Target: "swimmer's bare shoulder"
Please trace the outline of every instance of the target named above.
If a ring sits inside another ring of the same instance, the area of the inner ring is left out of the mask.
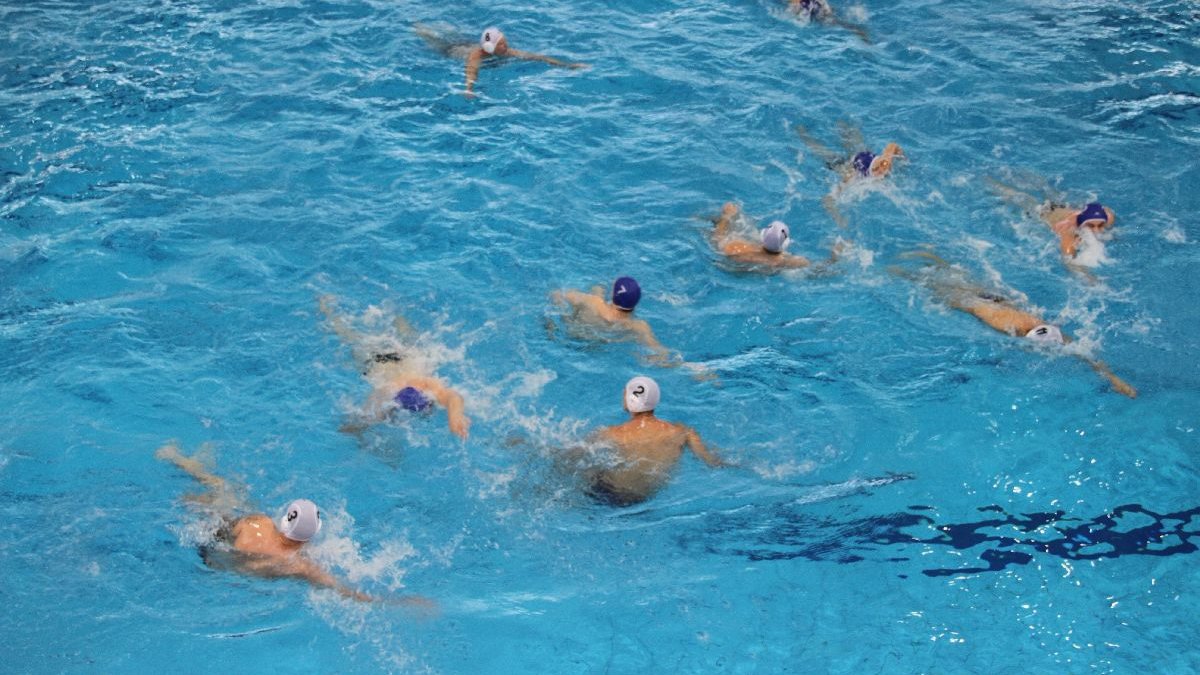
[[[293,551],[284,549],[275,533],[275,526],[272,520],[264,514],[252,514],[238,519],[234,524],[232,529],[234,536],[233,546],[239,552],[251,554],[274,556],[290,555]]]

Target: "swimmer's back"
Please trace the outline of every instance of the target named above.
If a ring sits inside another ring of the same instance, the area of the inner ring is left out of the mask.
[[[233,536],[233,546],[237,551],[245,553],[267,555],[279,555],[289,553],[279,545],[279,539],[273,521],[264,514],[254,514],[237,519],[232,528]]]
[[[643,469],[658,470],[669,469],[681,456],[683,447],[687,440],[687,429],[683,426],[652,417],[638,417],[616,426],[604,430],[603,437],[611,443],[624,460],[643,464]]]

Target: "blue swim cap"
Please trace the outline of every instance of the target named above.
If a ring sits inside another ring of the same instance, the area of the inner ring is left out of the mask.
[[[433,404],[431,400],[424,395],[421,391],[412,387],[405,387],[398,392],[394,397],[394,402],[401,408],[414,412],[425,412],[431,408]]]
[[[620,277],[615,281],[612,291],[612,301],[614,305],[620,309],[627,311],[632,311],[639,302],[641,295],[640,285],[631,277]]]
[[[853,167],[863,176],[868,176],[870,173],[870,168],[876,156],[869,151],[864,151],[856,154],[852,161]]]
[[[817,0],[800,0],[798,9],[801,11],[797,13],[806,13],[810,19],[817,18],[823,8],[822,3]]]
[[[1076,226],[1083,226],[1088,220],[1098,220],[1108,223],[1108,215],[1102,204],[1096,202],[1087,204],[1081,212],[1076,216]]]

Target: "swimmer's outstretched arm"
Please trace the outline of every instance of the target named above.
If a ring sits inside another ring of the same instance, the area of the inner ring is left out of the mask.
[[[1067,217],[1051,225],[1051,227],[1059,239],[1059,247],[1062,255],[1069,258],[1075,256],[1080,239],[1073,218]]]
[[[317,302],[320,311],[324,315],[332,331],[345,343],[352,346],[358,345],[362,340],[361,334],[351,328],[345,317],[336,313],[336,298],[332,295],[321,295]]]
[[[517,50],[510,48],[507,52],[508,56],[525,60],[538,61],[559,67],[564,67],[572,69],[586,68],[588,65],[584,63],[565,62],[545,55]]]
[[[715,245],[729,234],[734,219],[740,211],[739,207],[732,202],[726,202],[723,206],[720,215],[714,224],[714,228],[711,236]]]
[[[462,396],[452,389],[435,379],[430,378],[427,389],[446,410],[448,415],[448,426],[452,433],[464,440],[468,437],[471,421],[465,414],[465,405]]]
[[[990,177],[985,177],[984,181],[990,190],[1002,200],[1019,208],[1031,216],[1037,214],[1040,204],[1036,197],[1013,186]]]
[[[866,147],[866,142],[861,129],[844,120],[839,120],[837,124],[840,139],[844,149],[848,153],[853,153]]]
[[[837,197],[840,193],[840,185],[834,187],[830,193],[823,197],[821,203],[824,208],[838,226],[843,228],[847,227],[847,220],[840,212],[837,206]]]
[[[843,20],[836,13],[829,21],[834,25],[850,31],[857,35],[864,43],[871,45],[872,41],[865,27],[860,25]]]
[[[293,578],[306,581],[315,586],[335,590],[339,595],[361,602],[371,602],[377,599],[369,595],[353,589],[347,586],[311,560],[301,555],[293,555],[282,559],[275,556],[246,556],[241,563],[246,571],[268,579]]]
[[[685,427],[686,433],[686,443],[690,450],[709,466],[715,468],[720,467],[733,466],[718,457],[707,449],[704,444],[698,433],[689,427]]]
[[[630,329],[636,337],[638,342],[652,351],[651,361],[659,365],[668,366],[679,365],[683,362],[675,363],[671,360],[672,352],[658,341],[648,323],[643,320],[633,320],[630,325]]]
[[[1114,374],[1105,362],[1082,356],[1080,358],[1090,365],[1094,370],[1108,381],[1114,390],[1132,399],[1137,397],[1138,393],[1136,389]]]
[[[223,491],[227,489],[226,481],[205,469],[201,462],[193,457],[184,456],[174,442],[168,442],[158,449],[155,454],[156,458],[170,462],[213,491]]]
[[[808,131],[802,124],[795,127],[796,132],[809,150],[827,164],[834,164],[838,162],[842,159],[841,155],[832,149],[824,145],[808,132]]]
[[[485,53],[481,48],[476,47],[471,52],[467,59],[465,69],[465,76],[466,82],[465,87],[467,96],[474,96],[473,87],[477,80],[480,64]]]

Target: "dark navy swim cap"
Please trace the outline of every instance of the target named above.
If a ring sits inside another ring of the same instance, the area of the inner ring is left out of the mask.
[[[412,387],[405,387],[398,392],[393,399],[398,406],[406,410],[413,412],[424,412],[431,408],[433,404],[431,400],[424,395],[421,391]]]
[[[1097,202],[1087,204],[1081,212],[1076,216],[1076,226],[1083,226],[1088,220],[1100,220],[1106,223],[1108,222],[1108,215],[1103,206]]]
[[[870,172],[870,168],[875,158],[874,154],[868,151],[864,151],[856,154],[852,161],[853,167],[863,176],[868,176]]]
[[[614,305],[623,310],[628,311],[632,311],[640,301],[641,291],[637,281],[630,277],[620,277],[615,281],[612,291],[612,301]]]

